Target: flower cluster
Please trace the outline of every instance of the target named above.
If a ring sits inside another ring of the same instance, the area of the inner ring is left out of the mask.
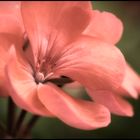
[[[10,96],[17,106],[27,111],[37,115],[49,117],[56,117],[70,126],[81,129],[88,130],[106,127],[110,122],[110,113],[123,116],[133,116],[133,108],[123,97],[130,97],[137,98],[140,91],[140,78],[127,63],[121,51],[115,46],[122,36],[123,28],[122,22],[114,15],[108,12],[101,12],[97,10],[92,10],[91,2],[88,1],[82,2],[52,2],[46,1],[48,2],[0,2],[0,75],[0,97],[6,97]],[[62,89],[63,86],[71,84],[76,82],[83,86],[91,100],[85,100],[81,98],[75,98]]]

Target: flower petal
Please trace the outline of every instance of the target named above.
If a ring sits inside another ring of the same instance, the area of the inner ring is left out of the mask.
[[[126,69],[126,74],[123,82],[121,87],[119,88],[117,92],[123,95],[123,94],[129,96],[133,97],[134,98],[138,98],[138,94],[140,91],[140,79],[139,75],[135,72],[131,66],[130,67],[128,63]]]
[[[64,85],[64,87],[68,88],[79,89],[77,88],[82,88],[82,86],[79,82],[75,81],[74,82],[67,84]]]
[[[90,2],[22,2],[21,7],[22,14],[25,27],[30,41],[33,48],[34,55],[38,55],[39,51],[40,50],[45,48],[46,49],[50,49],[56,45],[58,46],[62,46],[72,40],[77,36],[82,33],[85,28],[88,24],[90,19],[90,15],[88,11],[83,8],[90,9],[91,9],[91,7]],[[50,44],[46,44],[46,46],[42,46],[42,39],[44,40],[45,37],[49,43]]]
[[[109,91],[94,91],[90,89],[87,89],[87,91],[90,96],[95,102],[105,105],[112,113],[123,116],[133,116],[133,109],[131,105],[126,101],[120,97],[116,95]]]
[[[0,4],[0,14],[11,15],[13,15],[17,18],[19,18],[20,4],[22,2],[16,1],[1,1]]]
[[[16,20],[11,16],[0,15],[0,22],[1,20],[0,25],[0,33],[7,33],[19,36],[23,35],[23,31],[22,31],[21,27],[17,21],[18,20]]]
[[[5,67],[3,67],[4,65],[2,64],[6,64],[6,63],[8,59],[9,53],[9,49],[12,47],[10,46],[14,46],[19,56],[20,53],[21,55],[21,49],[23,52],[21,45],[22,47],[23,41],[23,37],[21,36],[17,36],[17,33],[16,35],[9,33],[0,33],[0,51],[2,54],[0,57],[1,58],[0,61],[0,65],[3,69]]]
[[[62,54],[60,59],[56,63],[56,68],[55,73],[58,73],[58,75],[63,75],[71,78],[76,81],[77,81],[86,87],[93,88],[91,89],[98,90],[96,89],[103,90],[108,89],[110,90],[118,88],[121,84],[123,80],[125,72],[125,62],[124,58],[122,54],[116,47],[112,47],[112,45],[106,43],[98,39],[86,36],[83,36],[76,41],[68,46],[63,50],[60,50],[63,52],[57,52]]]
[[[24,61],[24,65],[23,63],[19,63],[16,54],[15,49],[12,47],[10,50],[10,58],[6,66],[6,76],[8,80],[7,79],[7,84],[9,88],[10,94],[15,103],[20,107],[26,110],[35,114],[36,114],[44,116],[49,116],[53,115],[42,105],[37,96],[37,86],[34,80],[33,76],[33,72],[31,68],[28,63]]]
[[[6,64],[8,60],[9,55],[8,51],[13,44],[16,46],[20,44],[20,42],[16,37],[16,36],[8,34],[2,33],[0,33],[0,53],[1,51],[0,60],[0,80],[1,78],[0,83],[0,96],[8,96],[7,86],[6,84],[4,70]]]
[[[140,77],[139,76],[129,64],[127,66],[127,75],[129,79],[129,82],[130,80],[132,84],[139,93],[140,91]]]
[[[38,95],[40,100],[46,107],[49,111],[53,112],[53,114],[57,116],[60,120],[73,127],[87,130],[94,129],[107,126],[110,122],[110,114],[108,110],[103,106],[89,101],[79,100],[81,99],[75,99],[70,96],[56,86],[50,83],[49,83],[45,85],[40,84],[38,88]]]
[[[89,25],[84,32],[84,34],[90,35],[96,37],[97,37],[112,44],[116,44],[120,39],[122,35],[123,29],[123,25],[121,21],[116,16],[111,13],[107,12],[102,12],[95,10],[93,12],[93,17],[90,24]]]
[[[8,33],[17,35],[21,35],[21,32],[23,35],[24,29],[23,24],[20,12],[20,2],[9,2],[11,1],[7,2],[1,1],[0,4],[0,22],[1,20],[0,25],[0,32]]]

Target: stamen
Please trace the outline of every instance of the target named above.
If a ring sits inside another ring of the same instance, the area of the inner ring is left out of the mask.
[[[52,72],[50,73],[46,76],[44,80],[46,80],[50,78],[54,73]]]
[[[43,73],[39,72],[37,72],[35,76],[37,82],[43,82],[45,78]]]

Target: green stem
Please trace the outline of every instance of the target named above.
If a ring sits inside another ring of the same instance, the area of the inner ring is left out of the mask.
[[[20,131],[20,130],[22,127],[23,122],[27,114],[27,112],[23,110],[21,110],[21,111],[15,125],[15,127],[13,131],[13,136],[17,136],[17,132]]]
[[[7,120],[7,131],[10,136],[12,134],[12,130],[15,123],[15,115],[16,107],[11,98],[9,96],[8,101],[8,107]]]
[[[0,121],[0,138],[3,138],[5,134],[5,130],[3,125]]]
[[[22,132],[21,136],[25,138],[26,138],[35,124],[39,118],[38,116],[33,116],[29,121]]]

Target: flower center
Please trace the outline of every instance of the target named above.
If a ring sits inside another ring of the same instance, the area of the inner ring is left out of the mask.
[[[43,59],[38,59],[35,69],[35,79],[37,83],[42,82],[40,83],[44,83],[53,77],[54,77],[54,71],[53,73],[54,69],[53,63],[52,63],[49,61],[47,61],[47,58],[41,58]]]
[[[55,84],[60,87],[61,87],[66,84],[69,83],[73,82],[73,80],[67,77],[63,76],[57,77],[56,79],[56,76],[54,74],[52,68],[50,72],[50,68],[48,72],[47,70],[49,69],[44,69],[42,68],[46,65],[44,64],[45,65],[40,64],[42,65],[37,65],[36,70],[35,76],[35,80],[37,84],[39,83],[43,83],[50,82]]]
[[[37,72],[35,76],[36,81],[39,82],[43,82],[45,79],[44,74],[40,72]]]
[[[40,83],[44,83],[49,82],[53,83],[58,86],[61,87],[62,87],[66,84],[73,82],[74,81],[70,78],[62,75],[59,75],[61,76],[55,75],[55,70],[54,70],[56,66],[56,60],[58,59],[54,58],[49,57],[51,56],[47,56],[43,53],[45,52],[44,50],[40,50],[36,57],[37,58],[37,62],[36,63],[34,68],[33,66],[34,72],[34,77],[35,81],[37,84]],[[29,40],[27,39],[26,38],[25,43],[23,46],[23,52],[27,52],[27,50],[30,46]]]

